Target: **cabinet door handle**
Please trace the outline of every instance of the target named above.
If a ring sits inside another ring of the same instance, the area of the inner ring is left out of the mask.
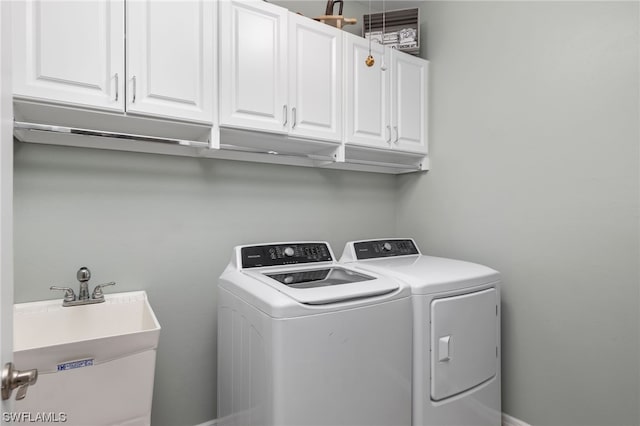
[[[114,77],[115,79],[115,102],[117,102],[119,98],[119,76],[116,72]]]
[[[132,97],[132,103],[135,103],[136,99],[136,76],[133,76],[132,79],[133,90]]]
[[[287,125],[288,121],[288,109],[286,104],[284,105],[283,106],[283,114],[284,118],[283,127]]]
[[[292,109],[292,129],[295,129],[297,122],[296,109],[294,106]]]
[[[399,127],[395,126],[394,127],[396,133],[396,137],[394,141],[395,144],[397,144],[399,139],[399,135],[398,128]]]
[[[391,140],[392,134],[391,127],[392,126],[388,125],[386,127],[388,135],[388,137],[386,141],[389,144],[391,144]]]

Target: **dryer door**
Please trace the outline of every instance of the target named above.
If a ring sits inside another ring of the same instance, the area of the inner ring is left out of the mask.
[[[496,288],[431,301],[431,400],[439,401],[470,389],[494,377],[497,370],[497,340],[498,336],[497,295]]]

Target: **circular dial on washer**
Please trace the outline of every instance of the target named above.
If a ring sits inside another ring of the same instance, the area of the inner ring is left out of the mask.
[[[295,253],[294,249],[291,247],[286,247],[283,252],[285,256],[290,257],[292,257]]]
[[[389,242],[385,242],[382,247],[383,251],[387,252],[392,250],[392,246]]]

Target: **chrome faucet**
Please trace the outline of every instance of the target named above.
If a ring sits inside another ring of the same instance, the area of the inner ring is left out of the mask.
[[[115,282],[111,282],[97,285],[89,297],[89,291],[88,282],[91,277],[91,273],[89,269],[85,267],[81,267],[77,272],[77,278],[80,284],[79,292],[77,298],[73,289],[69,287],[51,286],[49,290],[60,290],[65,291],[63,302],[63,307],[100,303],[105,301],[102,288],[108,286],[115,285]]]

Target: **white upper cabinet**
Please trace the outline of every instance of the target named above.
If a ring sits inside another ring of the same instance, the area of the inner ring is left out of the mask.
[[[342,136],[342,31],[292,13],[289,17],[289,103],[291,110],[291,120],[290,133],[297,136],[340,141]]]
[[[214,116],[215,46],[216,4],[207,0],[170,1],[158,0],[115,0],[61,1],[28,0],[14,3],[14,95],[19,98],[58,103],[74,106],[199,122],[212,123]],[[126,8],[127,34],[125,47],[125,10]]]
[[[392,105],[391,123],[393,130],[393,142],[397,149],[421,153],[427,153],[427,94],[428,62],[424,60],[405,53],[392,50],[392,61]]]
[[[171,1],[143,0],[127,1],[127,112],[132,113],[206,122],[213,122],[214,50],[215,43],[214,34],[216,23],[216,4],[207,0]]]
[[[288,131],[287,82],[287,10],[261,1],[227,1],[219,2],[220,12],[220,59],[219,63],[220,125],[285,133]]]
[[[365,60],[369,53],[368,40],[348,35],[345,42],[346,58],[345,72],[346,78],[345,90],[346,120],[345,143],[422,154],[427,154],[427,91],[428,61],[390,48],[383,48],[379,43],[372,43],[371,48],[375,62],[372,67],[366,67]],[[381,70],[384,63],[386,70]]]
[[[345,142],[384,148],[389,148],[391,141],[390,108],[389,90],[391,73],[388,68],[385,72],[381,68],[383,63],[390,67],[390,50],[377,43],[371,43],[371,52],[375,62],[373,66],[369,67],[364,63],[369,54],[369,41],[356,36],[345,35],[345,92],[346,109],[345,120]]]
[[[93,130],[102,135],[113,133],[148,136],[145,141],[165,142],[147,150],[166,153],[170,142],[210,147],[206,155],[260,161],[398,173],[427,169],[427,105],[428,61],[373,43],[371,49],[376,63],[370,68],[364,63],[369,53],[369,41],[262,0],[23,0],[13,2],[13,61],[16,137],[41,142],[65,127]],[[59,133],[56,143],[101,145],[84,132],[74,132],[74,141]],[[124,150],[131,149],[132,141],[113,137]],[[55,126],[29,132],[31,123]]]
[[[63,103],[78,106],[87,106],[107,110],[123,111],[124,107],[124,2],[116,0],[58,2],[27,0],[13,3],[13,31],[14,35],[13,56],[14,94],[19,97]]]
[[[285,9],[262,1],[244,1],[226,0],[220,2],[220,35],[219,106],[221,126],[280,133],[320,140],[340,141],[342,136],[342,31],[292,13]]]

